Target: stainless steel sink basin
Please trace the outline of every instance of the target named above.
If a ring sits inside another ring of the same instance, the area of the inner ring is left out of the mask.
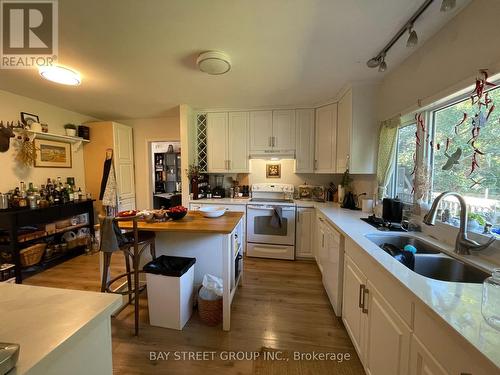
[[[417,250],[417,254],[415,254],[415,263],[413,271],[423,276],[438,280],[455,282],[476,283],[482,283],[490,274],[464,262],[449,256],[442,252],[440,248],[419,238],[410,236],[375,234],[369,234],[365,236],[371,241],[380,247],[385,243],[389,243],[396,246],[401,249],[408,244],[413,245]]]

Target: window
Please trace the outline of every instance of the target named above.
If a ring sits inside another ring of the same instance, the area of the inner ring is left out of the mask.
[[[433,149],[431,158],[432,178],[432,199],[444,191],[455,191],[464,195],[473,217],[483,225],[485,220],[493,223],[497,223],[500,206],[500,134],[499,130],[500,110],[500,88],[495,88],[489,92],[489,96],[497,105],[498,109],[494,111],[486,124],[481,129],[479,139],[475,146],[486,155],[478,155],[478,166],[471,175],[473,150],[468,143],[471,137],[470,122],[476,114],[477,106],[472,105],[470,97],[432,112],[433,137],[436,145],[441,145],[440,150]],[[451,166],[453,155],[459,148],[462,152],[457,164],[453,164],[451,170],[443,170],[444,166]],[[455,135],[455,127],[463,117],[463,113],[467,113],[467,119],[465,123],[457,127],[459,135]],[[458,211],[458,203],[451,197],[449,203],[451,211]],[[446,153],[447,139],[450,143]]]
[[[396,154],[396,161],[393,179],[393,186],[394,196],[398,197],[405,202],[413,202],[413,178],[414,160],[416,148],[415,145],[415,140],[416,124],[414,123],[400,128],[398,131]]]
[[[407,202],[411,202],[415,199],[413,195],[414,168],[416,162],[420,170],[428,171],[426,179],[418,173],[418,177],[428,181],[424,185],[430,203],[437,195],[445,191],[455,191],[463,195],[469,207],[469,218],[475,219],[470,230],[481,231],[486,221],[492,223],[494,227],[500,227],[500,87],[496,87],[489,91],[489,96],[496,105],[497,109],[493,111],[487,123],[481,127],[479,138],[475,146],[485,155],[477,155],[478,166],[471,175],[473,150],[468,142],[471,137],[471,122],[476,114],[477,106],[472,104],[469,96],[459,98],[452,102],[422,113],[427,120],[425,124],[431,135],[429,139],[421,136],[422,146],[416,151],[416,137],[417,125],[408,120],[398,131],[395,166],[391,182],[392,194]],[[451,224],[458,225],[459,205],[455,198],[449,197],[443,203],[441,208],[450,210]],[[468,118],[463,124],[458,126],[458,134],[455,134],[455,127],[461,120],[466,112]],[[453,160],[459,147],[462,153],[455,164]],[[413,116],[404,116],[407,120]],[[415,156],[416,152],[421,157]]]

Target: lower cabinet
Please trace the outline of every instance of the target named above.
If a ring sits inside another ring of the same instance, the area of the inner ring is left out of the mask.
[[[427,349],[414,334],[411,339],[410,350],[410,375],[450,375],[442,367]]]
[[[315,208],[302,208],[297,208],[296,243],[296,258],[313,258],[314,256],[313,252],[314,240],[313,233],[314,235],[315,219]]]
[[[363,289],[362,306],[362,312],[367,314],[366,324],[363,334],[366,334],[366,343],[364,363],[367,374],[372,375],[381,375],[390,374],[399,375],[408,374],[408,365],[410,346],[410,339],[411,333],[410,329],[382,296],[372,283],[368,281],[367,286]]]

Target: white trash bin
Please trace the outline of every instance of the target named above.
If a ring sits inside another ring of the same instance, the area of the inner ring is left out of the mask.
[[[194,266],[196,259],[192,258],[169,256],[163,255],[143,266],[146,274],[149,316],[150,324],[153,326],[182,330],[192,315],[194,278]]]

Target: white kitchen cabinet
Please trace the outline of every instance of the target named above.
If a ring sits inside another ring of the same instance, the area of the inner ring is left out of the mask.
[[[281,150],[295,150],[295,126],[296,128],[295,119],[295,110],[274,110],[273,113],[273,118],[272,125],[273,123],[272,144],[274,149]]]
[[[228,120],[228,168],[231,173],[249,173],[249,144],[248,140],[249,124],[249,112],[230,112]]]
[[[324,239],[322,265],[323,269],[322,278],[323,284],[328,296],[336,315],[340,317],[342,309],[343,268],[344,264],[343,236],[328,223],[324,221],[323,226]]]
[[[263,151],[267,150],[272,149],[273,123],[273,111],[252,111],[249,116],[250,142],[250,151]]]
[[[208,173],[222,173],[227,172],[228,168],[228,115],[227,111],[222,113],[208,113],[207,118],[207,151]]]
[[[409,366],[410,370],[409,375],[451,375],[443,369],[443,368],[426,348],[414,334],[411,338],[410,351],[410,364]]]
[[[298,109],[296,112],[296,148],[295,146],[296,155],[295,173],[314,173],[314,160],[315,138],[315,123],[314,125],[315,114],[313,109]]]
[[[314,233],[315,213],[315,208],[303,208],[299,207],[297,210],[296,245],[296,257],[301,258],[313,258],[313,243],[314,245],[313,237]]]
[[[363,301],[365,307],[361,310],[367,314],[366,327],[363,333],[366,337],[365,355],[364,362],[366,373],[369,375],[383,375],[390,374],[399,375],[408,374],[408,366],[410,347],[410,339],[411,333],[410,329],[398,315],[371,282],[368,281]]]
[[[342,318],[345,327],[348,332],[362,362],[364,357],[364,349],[363,345],[364,333],[366,322],[366,314],[363,313],[363,303],[367,281],[366,277],[347,254],[344,258],[343,298],[342,311]]]
[[[340,99],[338,105],[337,144],[335,171],[342,174],[348,166],[350,173],[357,174],[372,174],[376,173],[376,159],[378,147],[378,131],[379,127],[377,123],[376,110],[376,94],[377,86],[373,84],[357,84],[349,88]]]
[[[249,173],[248,154],[248,128],[249,116],[248,112],[222,112],[220,113],[208,113],[207,118],[207,151],[208,173]]]
[[[333,104],[316,109],[315,149],[315,173],[336,173],[336,157],[337,135],[337,103]]]
[[[316,225],[317,247],[317,251],[315,255],[316,260],[318,267],[323,275],[323,268],[328,256],[327,251],[327,246],[326,242],[327,238],[326,227],[325,219],[320,215],[317,216]]]

